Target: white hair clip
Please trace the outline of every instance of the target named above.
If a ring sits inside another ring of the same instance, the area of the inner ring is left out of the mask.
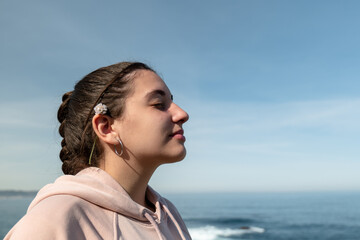
[[[94,108],[95,114],[101,114],[103,115],[107,113],[108,109],[106,105],[101,103],[97,104]]]

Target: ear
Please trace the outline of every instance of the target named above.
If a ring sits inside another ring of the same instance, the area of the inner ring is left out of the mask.
[[[92,122],[92,126],[95,132],[99,139],[100,139],[106,143],[111,144],[117,144],[116,136],[118,135],[112,127],[114,119],[106,115],[98,114],[93,117]]]

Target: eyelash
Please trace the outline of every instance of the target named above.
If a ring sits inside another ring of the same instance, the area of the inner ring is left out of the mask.
[[[163,103],[156,103],[158,104],[153,104],[154,107],[158,109],[165,109],[165,104]]]

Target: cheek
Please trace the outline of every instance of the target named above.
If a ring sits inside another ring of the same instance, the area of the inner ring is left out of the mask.
[[[143,140],[147,143],[144,143],[154,147],[157,145],[165,144],[167,140],[168,142],[168,135],[170,134],[171,130],[171,129],[166,118],[167,117],[157,116],[153,118],[144,119],[144,122],[143,122],[141,127],[142,131],[141,135],[143,135]]]
[[[123,122],[121,139],[122,138],[125,144],[127,144],[129,148],[144,148],[144,150],[149,147],[149,148],[153,148],[157,145],[164,144],[168,139],[168,135],[171,134],[172,129],[171,128],[168,120],[165,116],[159,115],[155,115],[157,116],[143,114],[141,115],[136,114],[131,116],[131,120],[127,120]]]

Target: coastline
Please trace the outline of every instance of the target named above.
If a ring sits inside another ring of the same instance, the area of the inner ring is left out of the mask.
[[[29,197],[35,197],[38,191],[32,190],[28,191],[18,190],[0,190],[0,199],[18,198]]]

